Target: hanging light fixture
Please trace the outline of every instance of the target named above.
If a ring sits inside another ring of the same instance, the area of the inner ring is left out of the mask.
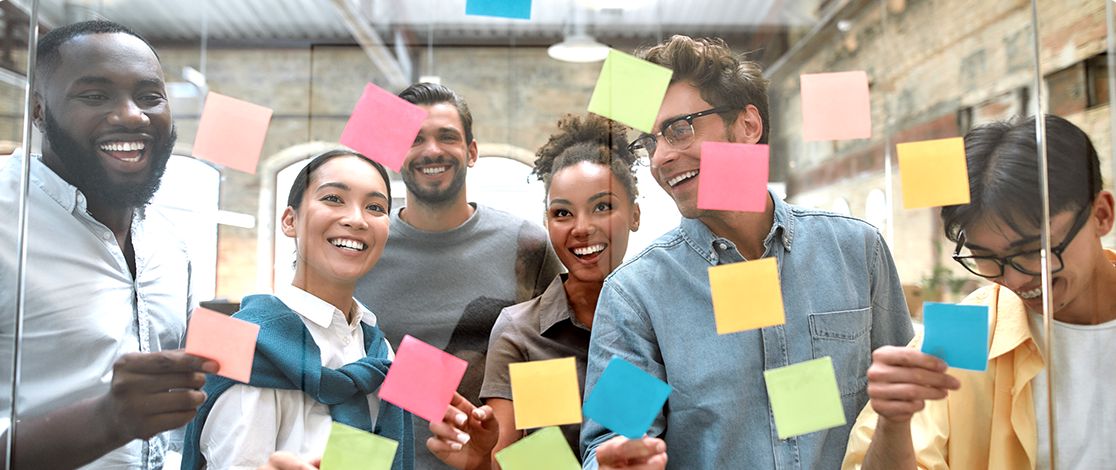
[[[572,9],[570,28],[563,41],[548,47],[548,55],[554,59],[569,62],[577,62],[581,63],[602,61],[607,57],[609,47],[597,41],[587,31],[587,23],[582,10],[575,5]]]

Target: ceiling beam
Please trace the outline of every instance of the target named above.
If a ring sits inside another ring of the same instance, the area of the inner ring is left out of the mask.
[[[404,71],[402,66],[380,36],[372,27],[361,11],[350,0],[332,0],[351,34],[368,56],[376,70],[385,78],[387,87],[393,90],[399,91],[410,85],[410,79]]]

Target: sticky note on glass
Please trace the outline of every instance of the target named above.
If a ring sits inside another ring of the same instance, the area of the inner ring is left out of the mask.
[[[776,258],[771,257],[756,260],[713,266],[708,269],[713,307],[718,335],[784,324],[785,315]]]
[[[496,453],[495,457],[502,470],[578,470],[582,468],[561,431],[556,427],[547,427],[533,433]]]
[[[831,358],[827,356],[821,358],[803,362],[780,368],[765,371],[764,376],[779,440],[847,424]]]
[[[604,62],[588,107],[588,111],[617,121],[647,133],[651,132],[672,74],[670,69],[637,58],[628,54],[614,50],[610,50]]]
[[[898,163],[899,167],[904,208],[911,209],[970,203],[970,190],[963,138],[953,138],[904,143],[897,144]]]
[[[525,429],[556,425],[579,423],[582,422],[580,393],[575,359],[570,357],[550,360],[515,363],[509,364],[509,369],[516,429]]]
[[[631,439],[638,439],[644,435],[660,412],[671,390],[669,385],[619,357],[614,356],[608,364],[584,404],[584,415],[613,431]]]
[[[801,74],[801,102],[804,140],[809,141],[863,139],[871,138],[871,116],[868,79],[865,71],[850,71],[845,72],[810,74]]]
[[[702,142],[697,205],[702,209],[733,211],[764,212],[768,198],[767,187],[769,175],[769,146],[762,144],[741,144],[721,142]]]
[[[246,384],[250,379],[257,337],[260,329],[259,325],[225,315],[200,307],[193,312],[189,321],[184,352],[216,361],[221,366],[217,374]]]
[[[398,446],[397,441],[342,424],[334,421],[331,426],[331,431],[321,461],[321,470],[391,470]]]
[[[515,19],[530,19],[531,11],[531,0],[467,0],[466,5],[466,15],[485,16],[499,17]]]
[[[408,102],[389,92],[369,83],[365,87],[340,137],[340,143],[349,147],[395,171],[399,171],[428,113],[422,108]]]
[[[406,334],[403,339],[381,387],[379,391],[379,397],[429,421],[442,421],[453,396],[467,368],[467,362]]]
[[[987,367],[989,346],[989,315],[988,306],[947,304],[943,303],[925,302],[923,308],[924,335],[921,351],[942,359],[951,367],[979,371],[985,371]]]
[[[259,160],[273,112],[272,109],[212,92],[208,92],[200,119],[192,151],[192,156],[230,168],[249,173],[254,174]]]

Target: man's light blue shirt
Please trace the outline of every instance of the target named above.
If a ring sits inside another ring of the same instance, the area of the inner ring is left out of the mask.
[[[593,324],[584,396],[589,395],[611,357],[617,355],[670,384],[674,391],[647,434],[667,441],[668,469],[739,469],[750,468],[807,469],[840,468],[851,425],[866,402],[866,373],[873,349],[886,345],[904,345],[913,337],[909,314],[890,252],[877,230],[859,219],[789,205],[774,196],[774,223],[764,242],[765,256],[777,259],[787,324],[718,336],[711,303],[708,267],[745,260],[731,241],[714,235],[700,220],[687,219],[612,273],[604,283]],[[782,440],[777,437],[762,371],[831,355],[848,424],[844,426]],[[595,447],[616,435],[588,418],[581,429],[585,469],[596,469]]]

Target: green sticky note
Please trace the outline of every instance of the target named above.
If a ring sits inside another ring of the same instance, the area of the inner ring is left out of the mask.
[[[559,428],[551,426],[539,430],[496,453],[495,457],[503,470],[580,470],[581,467]]]
[[[651,132],[664,96],[669,85],[672,74],[670,69],[637,58],[615,50],[610,50],[604,63],[588,107],[588,111],[617,121],[647,133]]]
[[[342,424],[333,421],[330,435],[321,462],[321,470],[390,470],[393,463],[398,445],[397,441]]]
[[[828,356],[803,362],[780,368],[765,371],[764,376],[778,436],[782,439],[844,425],[846,420],[831,358]]]

